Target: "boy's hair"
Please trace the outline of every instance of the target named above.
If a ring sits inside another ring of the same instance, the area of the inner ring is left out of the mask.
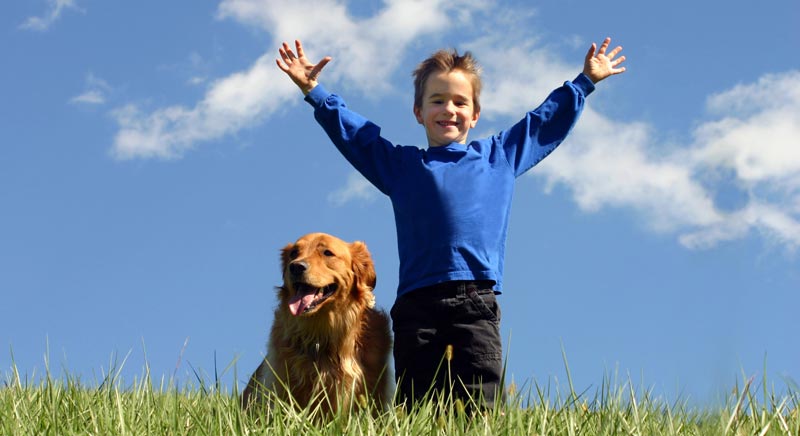
[[[414,98],[414,107],[422,107],[422,101],[426,82],[430,75],[436,72],[450,72],[454,70],[460,70],[470,78],[473,90],[473,102],[476,112],[480,112],[480,104],[479,100],[482,84],[480,76],[481,72],[481,68],[477,61],[468,50],[461,56],[455,49],[447,50],[441,49],[420,63],[413,73],[415,93]]]

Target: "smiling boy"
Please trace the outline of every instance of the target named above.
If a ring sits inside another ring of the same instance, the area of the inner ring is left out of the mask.
[[[465,143],[470,129],[476,126],[480,113],[479,109],[474,105],[473,86],[466,73],[458,69],[450,71],[437,71],[430,75],[425,82],[424,93],[420,103],[415,103],[413,111],[418,122],[424,126],[426,133],[429,147],[436,147],[443,146],[453,143]]]
[[[338,149],[357,170],[393,202],[400,264],[397,298],[392,310],[395,368],[398,385],[398,402],[414,402],[424,397],[432,386],[434,394],[452,395],[490,407],[502,396],[502,346],[499,327],[500,311],[495,295],[501,292],[506,236],[515,180],[554,150],[565,138],[580,115],[587,96],[594,90],[594,84],[609,76],[623,72],[624,55],[616,59],[620,46],[606,53],[611,40],[607,37],[599,48],[593,43],[586,55],[583,72],[552,92],[540,106],[526,114],[519,122],[489,138],[468,141],[468,134],[480,118],[480,68],[470,53],[440,50],[420,64],[414,72],[414,115],[425,130],[429,148],[396,145],[381,137],[379,127],[348,108],[340,97],[327,91],[316,79],[331,58],[327,56],[315,65],[306,58],[300,41],[295,42],[296,54],[286,42],[279,49],[277,64],[306,95],[305,100],[313,106],[315,117]],[[446,350],[450,350],[446,369],[440,365]]]

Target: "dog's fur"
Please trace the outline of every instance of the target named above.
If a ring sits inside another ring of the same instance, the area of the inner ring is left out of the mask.
[[[241,397],[243,408],[264,402],[272,392],[277,398],[295,401],[299,407],[316,406],[329,413],[369,398],[374,405],[385,407],[391,398],[388,363],[391,341],[388,318],[385,313],[374,308],[376,276],[372,260],[365,244],[361,242],[347,243],[333,236],[321,233],[311,233],[282,248],[281,255],[284,284],[277,288],[279,302],[275,311],[265,359],[253,374]]]

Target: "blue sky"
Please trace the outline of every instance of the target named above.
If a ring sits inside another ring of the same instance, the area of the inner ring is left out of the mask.
[[[506,256],[505,291],[500,298],[510,371],[517,383],[567,383],[561,351],[565,349],[576,388],[593,390],[613,372],[665,397],[709,402],[745,376],[768,376],[778,389],[800,379],[797,308],[800,304],[800,64],[795,53],[800,43],[800,4],[792,0],[727,2],[724,6],[680,0],[666,3],[623,1],[590,4],[574,1],[392,0],[383,2],[258,0],[105,2],[89,0],[4,1],[0,9],[0,96],[0,347],[0,372],[9,373],[13,360],[22,374],[41,375],[47,353],[53,372],[67,371],[91,383],[128,354],[122,374],[128,381],[141,374],[146,360],[155,376],[191,377],[193,367],[209,374],[235,361],[241,383],[263,356],[279,278],[278,249],[305,233],[319,230],[368,244],[376,263],[378,305],[388,310],[393,302],[398,267],[391,204],[354,172],[330,144],[298,91],[274,64],[279,41],[301,38],[310,57],[334,56],[319,80],[380,126],[395,143],[424,145],[425,134],[413,119],[411,73],[417,62],[441,46],[473,51],[484,67],[483,114],[471,137],[485,136],[511,124],[580,71],[586,47],[608,35],[625,49],[627,72],[599,84],[574,132],[557,151],[517,182]]]

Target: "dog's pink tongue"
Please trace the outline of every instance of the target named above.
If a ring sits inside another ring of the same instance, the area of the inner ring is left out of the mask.
[[[289,302],[290,313],[295,316],[302,314],[309,305],[314,301],[316,293],[312,292],[307,294],[299,294],[294,296]]]

